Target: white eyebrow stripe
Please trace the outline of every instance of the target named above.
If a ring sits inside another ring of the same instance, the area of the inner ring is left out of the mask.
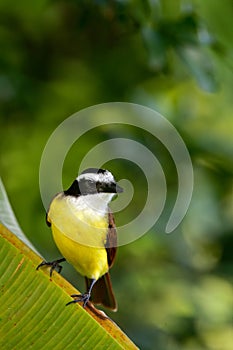
[[[103,174],[101,173],[87,173],[79,175],[76,179],[78,180],[76,181],[80,181],[81,179],[90,180],[94,182],[115,182],[115,180],[113,176],[110,172],[107,172]]]

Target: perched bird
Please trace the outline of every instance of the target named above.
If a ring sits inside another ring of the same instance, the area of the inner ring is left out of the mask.
[[[90,168],[81,173],[73,182],[68,189],[56,195],[52,200],[46,216],[46,223],[51,227],[54,240],[63,257],[65,257],[51,262],[43,262],[36,268],[38,269],[42,266],[51,266],[50,272],[50,276],[56,267],[60,273],[62,267],[60,263],[66,260],[82,275],[85,276],[86,284],[86,293],[78,295],[71,295],[74,299],[67,304],[79,302],[83,302],[84,308],[90,299],[94,304],[100,304],[115,311],[117,310],[117,304],[112,290],[109,269],[113,264],[115,257],[117,248],[117,234],[113,215],[109,208],[109,203],[116,194],[124,191],[116,182],[110,171],[102,169]]]

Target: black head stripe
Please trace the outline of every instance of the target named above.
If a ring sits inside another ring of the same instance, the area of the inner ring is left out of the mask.
[[[77,180],[74,180],[74,181],[70,187],[66,190],[64,192],[65,195],[70,195],[76,197],[78,197],[81,193],[79,186],[79,184]]]
[[[72,184],[68,190],[64,191],[64,194],[74,196],[93,194],[100,193],[117,193],[117,185],[112,174],[108,171],[104,169],[92,168],[88,168],[82,172]]]

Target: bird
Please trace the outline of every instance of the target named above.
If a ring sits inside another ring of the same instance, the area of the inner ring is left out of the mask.
[[[70,295],[73,299],[65,305],[82,302],[84,309],[89,301],[96,304],[104,306],[114,311],[117,311],[117,303],[113,291],[109,271],[113,264],[116,256],[117,246],[117,236],[116,227],[113,214],[110,209],[109,204],[114,197],[123,191],[110,171],[102,168],[88,168],[82,172],[72,183],[68,189],[55,195],[50,204],[46,216],[47,225],[51,228],[54,241],[63,257],[54,261],[49,262],[43,261],[37,266],[37,270],[44,266],[50,266],[50,277],[56,268],[60,274],[62,267],[61,263],[66,261],[75,267],[78,273],[85,277],[86,287],[86,292],[82,294],[76,294]]]

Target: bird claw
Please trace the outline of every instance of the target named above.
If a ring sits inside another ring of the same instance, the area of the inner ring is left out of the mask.
[[[55,260],[51,262],[42,261],[37,267],[36,270],[37,270],[41,267],[45,266],[49,266],[51,267],[50,270],[50,277],[51,279],[54,270],[57,269],[58,271],[58,273],[60,273],[62,269],[62,265],[61,267],[60,263],[66,261],[66,259],[64,258],[60,258],[62,259]]]
[[[66,306],[70,304],[79,302],[83,302],[83,307],[85,308],[90,298],[90,293],[85,293],[83,294],[75,294],[71,295],[72,298],[76,298],[75,299],[67,303]]]

